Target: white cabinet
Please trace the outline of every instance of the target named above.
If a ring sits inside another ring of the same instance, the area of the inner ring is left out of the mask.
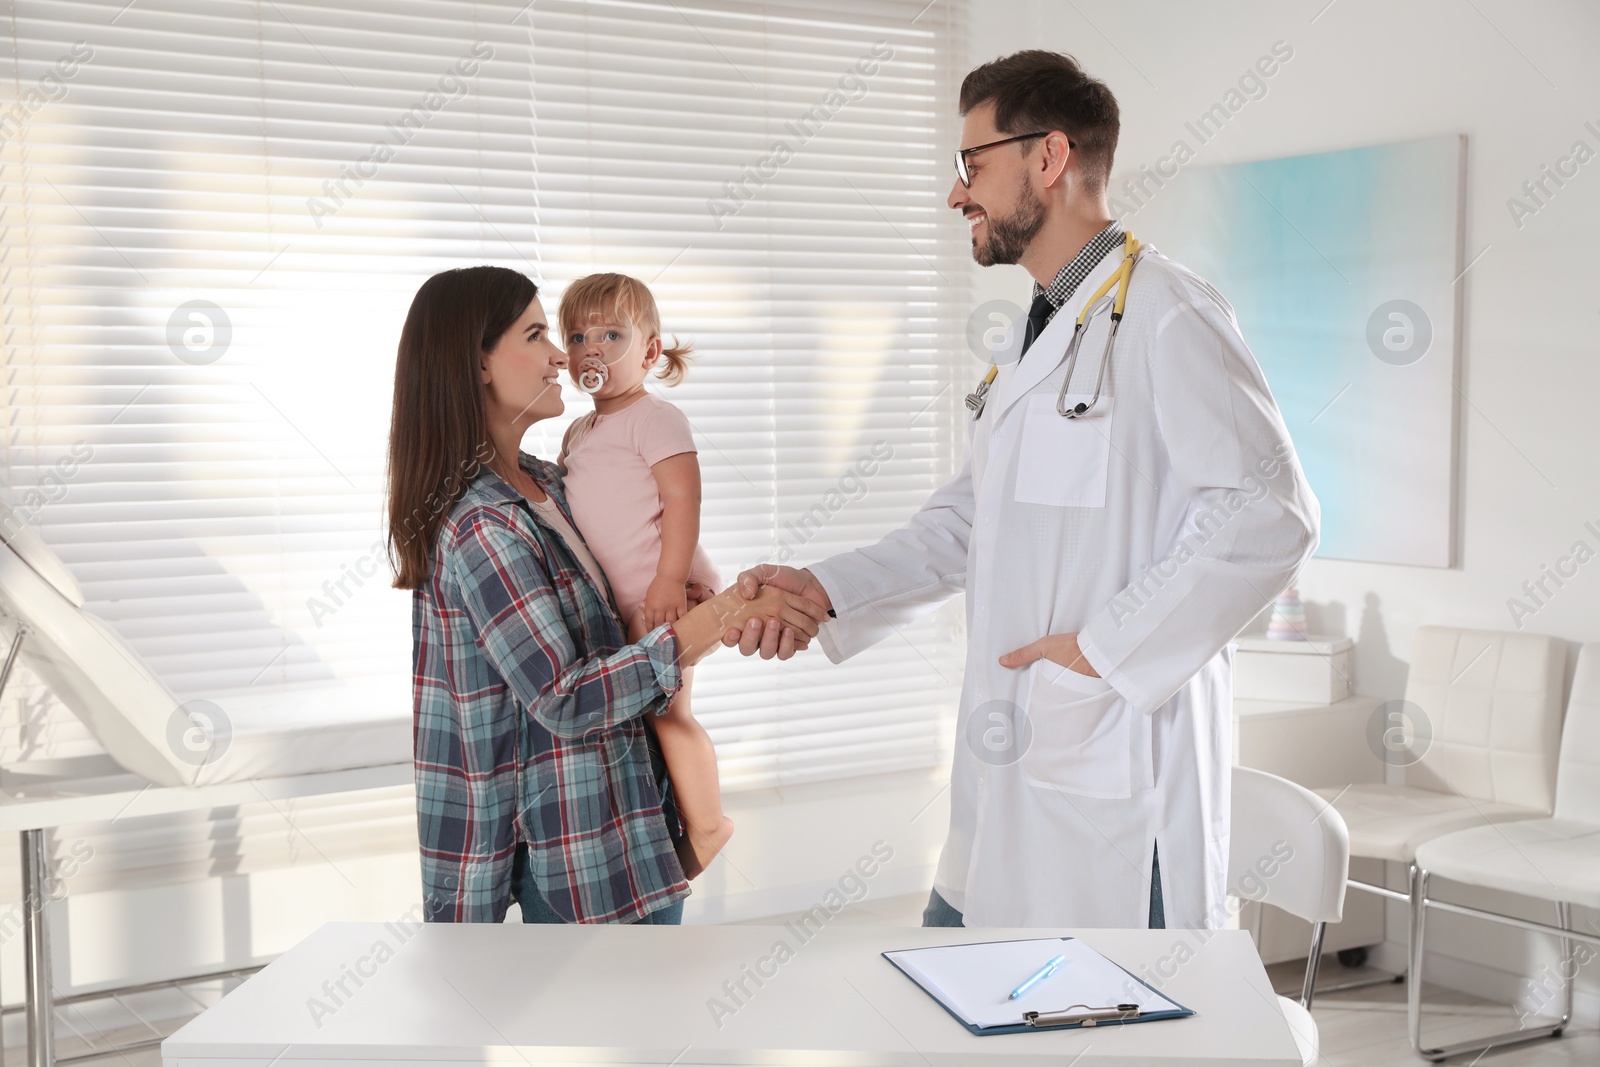
[[[1280,640],[1258,637],[1237,638],[1233,669],[1234,699],[1279,701],[1326,705],[1352,696],[1352,642],[1349,638],[1313,636],[1301,641]]]
[[[1309,788],[1336,787],[1354,783],[1384,781],[1385,763],[1368,744],[1369,722],[1384,700],[1376,697],[1351,697],[1329,704],[1308,704],[1278,701],[1234,700],[1234,763],[1281,776]],[[1252,932],[1265,963],[1304,958],[1310,943],[1310,925],[1272,907],[1247,902],[1240,913],[1240,926]],[[1346,894],[1343,922],[1328,927],[1324,945],[1325,952],[1378,944],[1384,940],[1383,900],[1370,893],[1352,892]],[[1354,860],[1350,874],[1361,880],[1383,884],[1383,869],[1380,861]]]

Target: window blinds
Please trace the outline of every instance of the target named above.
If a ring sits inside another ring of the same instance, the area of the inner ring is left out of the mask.
[[[532,9],[534,120],[542,270],[555,287],[592,270],[623,270],[649,281],[661,307],[664,331],[694,340],[697,354],[685,384],[660,393],[685,410],[696,430],[704,481],[702,540],[728,580],[758,560],[805,563],[868,542],[902,522],[957,466],[954,374],[960,335],[949,311],[963,275],[961,233],[944,206],[953,118],[949,9],[918,2],[771,4],[542,0]],[[813,650],[783,665],[714,655],[696,671],[693,706],[716,743],[725,790],[931,765],[945,758],[943,730],[959,683],[958,636],[947,614],[924,622],[838,667]],[[542,437],[541,451],[559,445],[559,425]]]
[[[972,369],[961,348],[962,233],[943,206],[954,111],[950,49],[958,5],[894,0],[789,4],[447,0],[18,0],[10,21],[10,86],[0,119],[0,209],[5,217],[6,490],[79,579],[91,609],[115,627],[181,697],[336,677],[404,690],[410,668],[410,594],[390,589],[381,551],[383,467],[396,340],[411,294],[430,273],[483,261],[527,271],[553,313],[562,286],[589,270],[625,270],[652,284],[668,333],[695,341],[698,354],[686,385],[664,392],[694,423],[705,481],[703,540],[726,576],[765,558],[801,563],[872,540],[904,519],[958,464],[955,373]],[[719,653],[698,672],[695,707],[716,740],[727,790],[933,765],[944,758],[960,663],[955,617],[947,610],[839,668],[814,651],[781,665]],[[93,747],[68,715],[31,705],[16,755],[70,755]],[[588,406],[570,386],[568,418],[534,428],[523,447],[553,459],[565,424]]]

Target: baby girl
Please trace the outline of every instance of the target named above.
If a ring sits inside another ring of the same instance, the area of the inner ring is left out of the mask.
[[[682,380],[690,345],[663,347],[657,305],[645,284],[624,275],[607,273],[584,277],[567,288],[560,306],[561,334],[568,353],[568,371],[577,385],[594,397],[594,411],[572,424],[563,442],[559,462],[566,470],[564,482],[573,519],[611,586],[616,606],[633,640],[688,611],[686,585],[693,582],[720,589],[719,573],[699,544],[700,472],[689,422],[679,409],[645,388],[651,369],[673,386]],[[650,717],[676,791],[686,833],[677,850],[686,877],[697,877],[730,837],[734,823],[722,813],[715,753],[711,740],[690,710],[691,670],[685,668],[682,688],[665,713]]]

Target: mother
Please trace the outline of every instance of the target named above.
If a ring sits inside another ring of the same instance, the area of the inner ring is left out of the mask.
[[[424,282],[412,302],[399,345],[388,459],[390,556],[397,588],[413,589],[415,765],[426,918],[431,921],[501,921],[515,898],[526,922],[679,922],[687,887],[669,833],[666,769],[642,716],[663,711],[681,685],[681,672],[719,645],[725,629],[774,618],[805,638],[815,636],[820,610],[802,598],[779,592],[748,602],[735,590],[709,596],[677,621],[626,645],[604,577],[569,521],[558,467],[521,452],[518,443],[532,424],[563,413],[558,377],[567,355],[551,341],[535,284],[515,270],[484,266],[445,271]]]

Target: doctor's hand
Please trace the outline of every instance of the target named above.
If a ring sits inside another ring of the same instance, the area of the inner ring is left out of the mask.
[[[679,666],[693,666],[715,649],[724,646],[723,636],[730,630],[741,634],[749,623],[759,632],[773,634],[775,647],[782,640],[790,656],[798,645],[815,635],[821,622],[826,619],[826,611],[808,598],[786,592],[775,586],[761,586],[756,596],[746,599],[738,588],[732,586],[693,608],[670,625],[677,642]]]
[[[769,564],[762,564],[741,573],[735,584],[741,595],[748,600],[754,600],[763,588],[770,587],[805,598],[825,612],[832,611],[831,600],[819,581],[807,570]],[[759,620],[752,620],[741,629],[729,628],[722,639],[725,646],[739,645],[740,653],[747,656],[759,652],[763,659],[770,659],[775,655],[781,660],[790,658],[794,653],[807,647],[807,639],[769,618],[763,626]]]
[[[1049,635],[1020,648],[1000,656],[999,663],[1004,667],[1019,668],[1041,659],[1047,659],[1077,673],[1093,677],[1101,677],[1083,656],[1078,646],[1077,633]]]

